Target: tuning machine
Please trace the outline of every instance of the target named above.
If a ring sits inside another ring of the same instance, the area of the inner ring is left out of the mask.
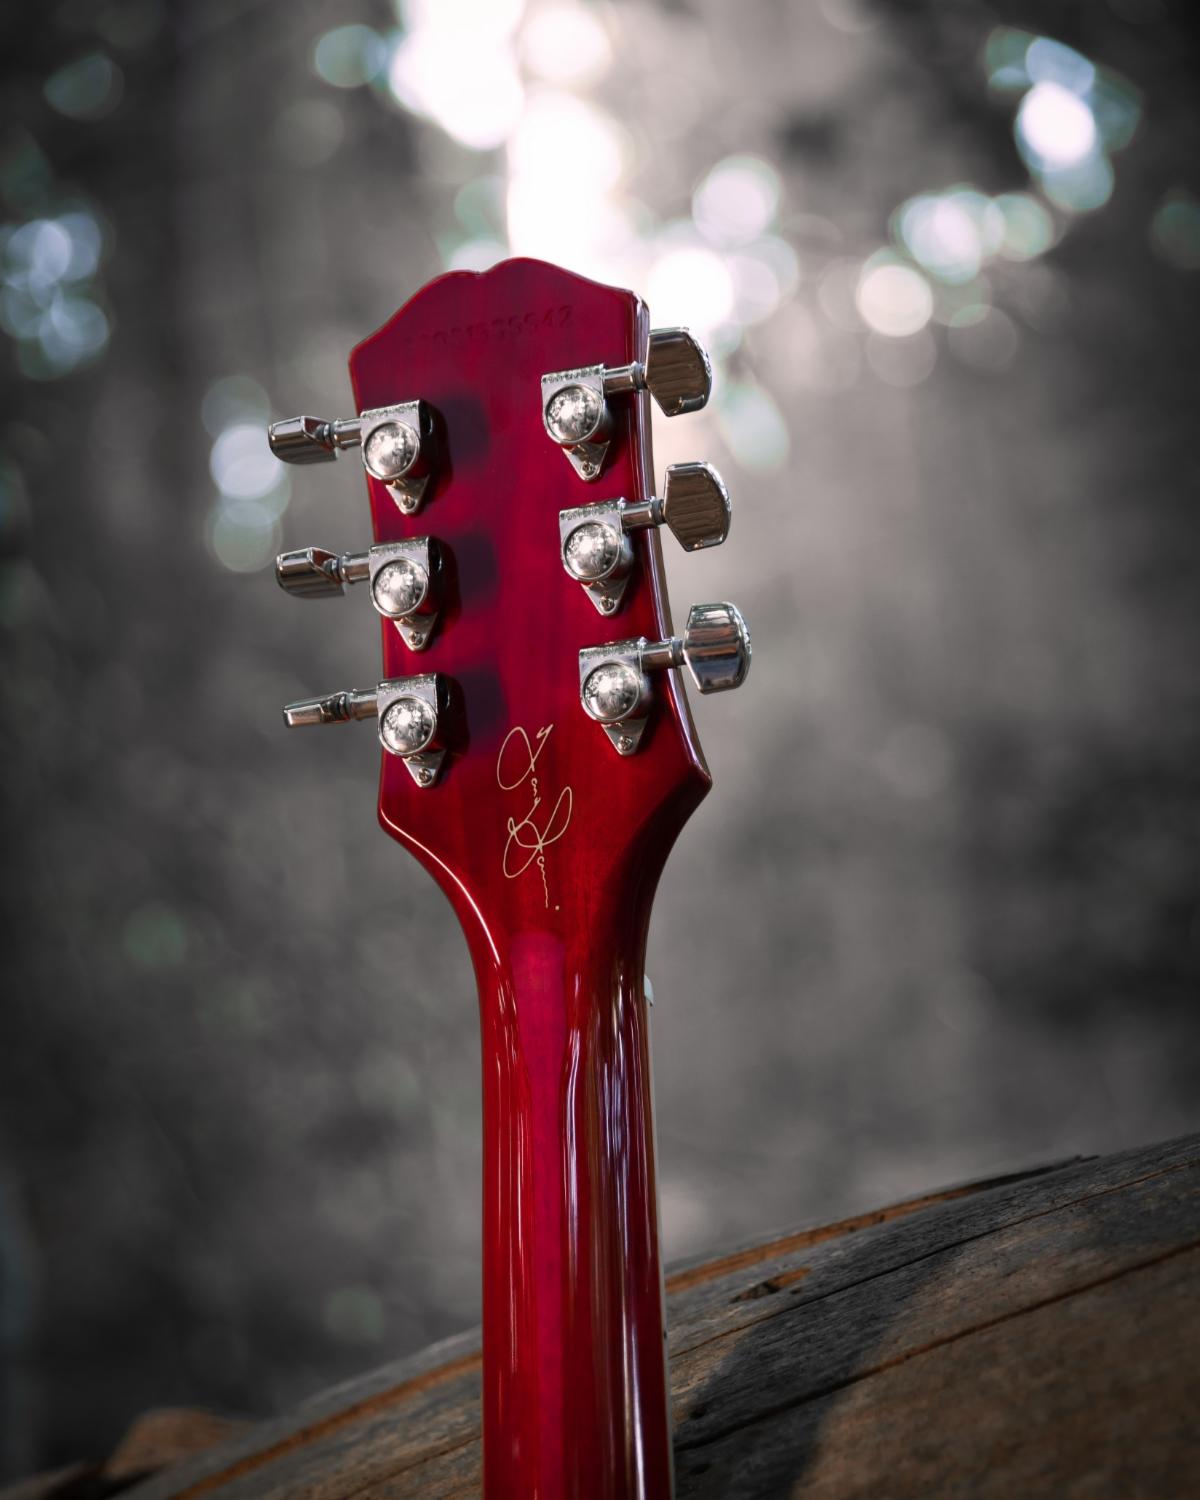
[[[276,456],[287,463],[304,464],[333,461],[339,451],[358,446],[366,471],[386,486],[404,515],[412,515],[420,508],[432,470],[433,422],[427,403],[417,400],[366,410],[355,418],[332,421],[318,417],[302,416],[273,423],[268,428],[269,445]]]
[[[447,750],[439,735],[445,718],[449,683],[442,674],[428,674],[382,681],[373,689],[354,689],[289,704],[282,710],[287,727],[301,727],[376,718],[380,742],[385,750],[402,759],[419,788],[431,787],[437,777]]]
[[[747,678],[751,660],[751,638],[740,611],[731,603],[719,602],[692,606],[683,635],[652,643],[643,637],[582,649],[579,654],[580,698],[585,713],[602,726],[619,753],[627,756],[637,750],[646,724],[651,691],[648,673],[686,665],[701,694],[738,688]]]
[[[711,389],[711,366],[705,350],[685,328],[654,329],[649,335],[646,359],[610,369],[601,364],[542,375],[541,390],[543,421],[550,439],[561,446],[579,476],[590,482],[599,478],[610,441],[612,425],[608,397],[647,389],[667,417],[697,411],[707,403]]]
[[[283,591],[305,599],[343,594],[347,585],[367,581],[373,605],[383,617],[392,621],[410,649],[417,652],[428,646],[438,619],[437,595],[441,564],[440,550],[433,538],[427,536],[375,544],[365,552],[338,554],[314,547],[283,553],[276,559],[276,577]]]
[[[705,462],[673,464],[666,471],[663,495],[632,503],[621,498],[561,511],[559,517],[561,557],[565,571],[582,585],[601,615],[612,615],[621,603],[632,566],[633,552],[628,533],[641,528],[666,525],[686,552],[692,552],[724,543],[728,535],[732,516],[728,492],[717,470]]]

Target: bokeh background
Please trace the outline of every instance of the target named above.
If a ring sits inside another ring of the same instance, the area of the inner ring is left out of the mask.
[[[262,441],[270,415],[348,412],[347,351],[438,271],[532,253],[643,292],[658,322],[687,322],[710,341],[718,384],[705,414],[655,428],[658,462],[710,458],[733,490],[736,525],[724,549],[668,563],[674,600],[737,599],[756,633],[755,673],[742,695],[694,705],[718,787],[683,835],[658,899],[650,951],[666,1254],[690,1255],[1009,1165],[1146,1142],[1200,1124],[1197,420],[1200,113],[1196,46],[1183,1],[584,0],[53,0],[3,8],[0,126],[0,631],[3,637],[5,919],[0,1058],[0,1425],[4,1473],[104,1452],[139,1409],[172,1401],[260,1415],[479,1319],[479,1048],[473,987],[462,938],[439,892],[375,826],[376,743],[368,731],[286,736],[277,709],[287,698],[375,680],[378,633],[363,599],[306,608],[279,595],[269,565],[281,544],[364,545],[368,511],[357,465],[284,471]]]

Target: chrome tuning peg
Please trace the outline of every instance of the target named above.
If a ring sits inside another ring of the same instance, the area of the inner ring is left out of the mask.
[[[621,498],[561,511],[559,517],[561,559],[566,572],[581,584],[600,613],[608,616],[619,608],[631,572],[633,552],[628,533],[639,528],[666,525],[686,552],[696,551],[724,543],[730,530],[731,510],[728,492],[716,469],[705,462],[675,464],[667,467],[663,495],[632,503]]]
[[[428,646],[438,619],[437,587],[441,569],[440,551],[435,540],[426,536],[372,545],[366,552],[337,554],[315,547],[283,553],[276,559],[276,579],[284,591],[304,599],[342,595],[347,585],[366,580],[374,607],[383,617],[392,621],[410,649],[418,652]]]
[[[284,462],[303,464],[332,461],[339,451],[358,446],[366,471],[386,486],[402,512],[409,516],[420,508],[432,469],[432,418],[426,403],[418,400],[367,410],[355,418],[333,421],[306,415],[273,423],[268,428],[268,440],[273,453]]]
[[[348,690],[287,705],[282,712],[287,727],[301,727],[376,718],[380,740],[385,750],[403,760],[417,785],[424,788],[434,784],[447,751],[439,738],[440,723],[445,711],[447,684],[440,673],[382,681],[376,688]]]
[[[648,390],[667,417],[697,411],[707,403],[711,390],[711,366],[705,350],[685,328],[654,329],[649,335],[646,360],[610,369],[601,364],[545,374],[541,380],[543,422],[551,440],[563,447],[569,461],[584,480],[593,481],[599,477],[609,445],[612,421],[607,402],[610,396]]]
[[[602,726],[620,755],[630,755],[637,749],[646,725],[651,691],[648,673],[686,665],[701,694],[738,688],[747,678],[751,659],[751,638],[740,611],[731,603],[719,602],[692,606],[683,635],[652,643],[643,637],[582,649],[579,654],[580,698],[585,713]]]

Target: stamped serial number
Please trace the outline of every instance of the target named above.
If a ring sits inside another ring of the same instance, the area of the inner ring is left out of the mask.
[[[573,308],[569,305],[562,305],[535,312],[494,317],[488,320],[455,325],[434,331],[423,331],[404,339],[406,343],[425,344],[454,349],[464,349],[471,346],[482,347],[492,343],[504,343],[567,327],[572,323]]]

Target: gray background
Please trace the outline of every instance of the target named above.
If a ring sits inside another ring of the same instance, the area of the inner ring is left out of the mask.
[[[173,1401],[262,1414],[479,1318],[479,1050],[472,975],[449,907],[375,824],[376,745],[368,731],[285,736],[277,705],[303,693],[374,681],[378,634],[363,599],[306,608],[282,598],[262,563],[277,544],[361,545],[368,525],[362,476],[351,463],[264,480],[266,496],[220,494],[209,466],[214,436],[238,421],[348,407],[347,350],[446,264],[482,264],[506,245],[569,260],[576,244],[644,293],[686,291],[689,265],[711,310],[759,251],[779,271],[776,305],[717,318],[718,392],[706,414],[655,428],[659,462],[709,457],[731,485],[736,525],[724,549],[668,563],[673,599],[735,598],[755,630],[755,673],[741,695],[694,705],[717,788],[686,830],[661,886],[649,952],[666,1255],[690,1255],[1013,1164],[1144,1142],[1197,1126],[1198,827],[1196,398],[1196,54],[1182,7],[1150,0],[1024,5],[685,0],[588,6],[590,43],[565,64],[534,0],[480,73],[480,94],[519,85],[507,145],[465,146],[431,106],[454,51],[414,53],[426,114],[387,90],[393,51],[434,24],[415,7],[285,0],[185,6],[68,2],[4,11],[0,468],[0,619],[4,668],[5,995],[0,1032],[0,1441],[6,1473],[103,1451],[140,1408]],[[872,327],[857,286],[893,237],[900,204],[962,183],[1042,203],[1056,242],[1027,260],[992,253],[977,275],[926,273],[935,311],[928,326],[895,338]],[[1120,104],[1090,167],[1116,173],[1111,198],[1086,212],[1017,148],[1023,55],[1079,97]],[[779,186],[765,250],[688,228],[694,192],[719,162],[748,154]],[[584,177],[547,213],[546,131],[521,146],[519,116],[549,87],[587,104],[593,137],[621,146],[619,177],[582,151]],[[1108,69],[1088,93],[1072,54],[1027,48],[1042,36]],[[349,22],[376,29],[364,51],[318,39]],[[520,175],[541,185],[543,220],[512,207]],[[587,215],[612,212],[625,230],[610,247]]]

